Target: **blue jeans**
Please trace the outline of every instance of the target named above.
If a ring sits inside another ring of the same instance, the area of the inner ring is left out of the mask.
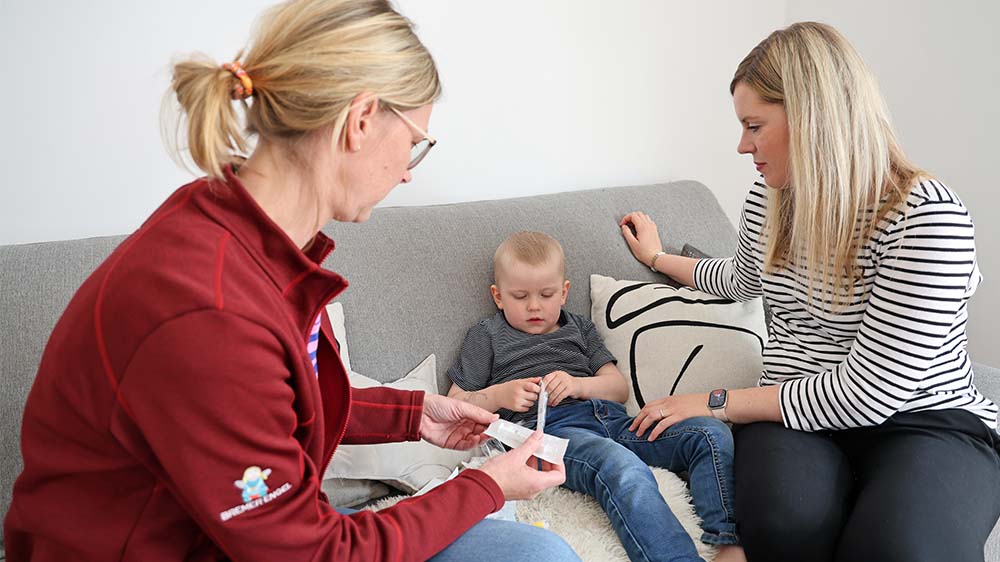
[[[427,561],[432,562],[580,562],[579,556],[555,533],[523,523],[502,520],[484,519],[468,530],[443,550]],[[335,508],[338,512],[347,515],[356,511],[348,508]]]
[[[661,496],[655,479],[647,465],[658,466],[674,472],[688,471],[690,489],[696,513],[703,519],[701,542],[715,545],[738,544],[732,498],[734,444],[729,427],[714,418],[698,417],[675,424],[651,442],[627,430],[633,419],[627,415],[622,404],[604,400],[589,400],[548,409],[545,433],[569,439],[565,460],[567,479],[564,487],[595,497],[607,514],[631,561],[676,561],[701,560],[691,539]]]

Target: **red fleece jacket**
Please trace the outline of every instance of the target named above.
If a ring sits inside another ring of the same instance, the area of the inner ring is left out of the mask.
[[[15,484],[11,508],[4,524],[7,559],[13,562],[85,560],[200,561],[227,559],[243,561],[415,561],[429,558],[503,503],[502,491],[488,475],[471,469],[424,496],[406,500],[387,510],[342,516],[331,508],[320,488],[323,470],[338,444],[417,440],[424,394],[382,389],[351,390],[325,316],[318,351],[318,378],[306,350],[307,333],[326,303],[347,286],[345,279],[318,266],[334,247],[321,233],[305,254],[264,214],[232,173],[224,181],[199,180],[178,190],[86,280],[70,303],[50,337],[25,409],[22,434],[24,469]]]

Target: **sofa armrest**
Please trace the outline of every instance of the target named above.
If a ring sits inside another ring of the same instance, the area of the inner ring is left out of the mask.
[[[1000,401],[1000,369],[981,364],[973,363],[974,378],[974,382],[978,390],[987,397],[996,402]],[[985,560],[988,562],[1000,562],[1000,521],[995,526],[984,548]]]
[[[1000,369],[982,364],[977,363],[973,363],[974,383],[978,390],[984,395],[992,400],[996,403],[1000,403]]]

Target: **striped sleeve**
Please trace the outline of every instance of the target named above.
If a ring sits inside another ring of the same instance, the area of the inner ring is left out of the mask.
[[[741,215],[737,249],[734,257],[725,258],[708,258],[700,260],[696,263],[693,276],[696,289],[732,300],[742,302],[761,296],[760,267],[762,257],[759,246],[760,235],[763,225],[765,209],[764,192],[755,188],[760,187],[758,183],[747,197]]]
[[[887,225],[874,248],[875,278],[856,338],[845,360],[826,372],[781,383],[780,406],[784,423],[788,428],[809,431],[879,425],[909,402],[917,390],[932,394],[935,387],[945,388],[956,381],[928,379],[930,373],[941,373],[943,361],[957,361],[954,371],[967,367],[968,359],[963,349],[956,355],[956,349],[965,344],[966,303],[981,279],[976,263],[973,223],[965,207],[948,191],[941,197],[910,201],[908,211],[894,224]]]
[[[611,352],[607,349],[594,323],[589,319],[576,315],[572,315],[577,318],[580,326],[583,339],[586,346],[586,352],[588,359],[588,366],[592,374],[596,374],[598,370],[608,363],[612,363],[617,364],[617,360]]]
[[[470,328],[463,343],[458,359],[447,371],[449,378],[464,391],[478,391],[490,386],[494,359],[491,335],[487,325],[487,321],[482,321]]]

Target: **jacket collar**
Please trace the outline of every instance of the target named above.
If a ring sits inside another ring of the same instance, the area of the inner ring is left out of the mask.
[[[205,179],[197,184],[191,199],[203,212],[230,232],[248,251],[286,299],[298,313],[296,320],[304,331],[310,330],[318,309],[348,286],[346,279],[336,273],[322,268],[321,264],[335,248],[334,241],[321,232],[317,233],[312,243],[303,252],[288,236],[259,206],[230,167],[224,167],[224,180]]]

